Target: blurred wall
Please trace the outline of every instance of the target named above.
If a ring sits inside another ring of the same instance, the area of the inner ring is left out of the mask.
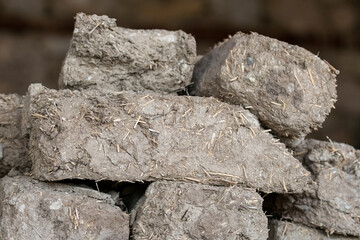
[[[134,28],[150,28],[181,29],[195,36],[197,41],[199,54],[203,54],[217,42],[238,31],[248,32],[253,31],[304,47],[328,61],[342,73],[338,76],[338,90],[339,100],[322,129],[311,136],[324,140],[328,136],[335,141],[349,143],[360,149],[360,1],[354,0],[191,0],[109,0],[105,1],[95,0],[0,0],[0,92],[25,94],[27,88],[30,83],[39,82],[51,88],[57,88],[57,78],[71,38],[75,12],[100,15],[105,14],[116,19],[119,26]]]

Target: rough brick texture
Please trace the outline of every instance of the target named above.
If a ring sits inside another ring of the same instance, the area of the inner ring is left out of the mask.
[[[129,239],[129,216],[116,207],[110,196],[90,189],[70,186],[64,184],[39,182],[28,177],[16,176],[12,177],[5,177],[0,180],[0,239],[32,240],[53,239]]]
[[[228,102],[246,107],[259,118],[263,125],[271,129],[280,138],[290,145],[295,145],[307,134],[321,126],[336,101],[336,95],[335,70],[332,70],[326,62],[302,48],[254,33],[246,34],[239,32],[219,45],[203,57],[196,65],[193,80],[195,84],[191,94],[202,96],[214,96]]]
[[[305,167],[310,170],[316,183],[314,194],[302,194],[282,195],[275,199],[275,204],[282,214],[283,217],[312,227],[326,229],[330,234],[334,233],[348,235],[360,236],[360,224],[359,220],[360,212],[360,152],[349,145],[331,142],[325,142],[313,140],[308,140],[297,148],[295,153],[300,154],[298,157],[302,160]]]
[[[163,182],[159,181],[150,185],[147,190],[144,198],[136,209],[136,219],[133,225],[133,234],[134,240],[147,239],[219,239],[229,240],[232,239],[267,239],[268,234],[267,223],[267,219],[262,209],[262,198],[257,194],[255,190],[244,189],[237,187],[222,187],[204,186],[196,184],[173,182]]]
[[[294,240],[298,239],[305,240],[342,240],[359,239],[355,237],[350,237],[338,235],[328,235],[325,231],[312,228],[308,227],[304,225],[285,221],[273,220],[269,220],[269,240],[290,240],[294,239]]]
[[[287,191],[302,192],[304,188],[311,180],[308,173],[301,165],[299,161],[291,156],[283,144],[278,142],[267,132],[261,129],[256,118],[245,109],[220,102],[213,98],[206,98],[148,94],[137,94],[132,92],[114,93],[102,93],[90,91],[49,90],[39,85],[31,85],[27,96],[23,130],[31,135],[29,145],[35,178],[52,181],[75,178],[96,180],[103,179],[119,181],[151,181],[159,179],[172,179],[222,185],[240,183],[249,187],[259,188],[265,191],[285,192]]]
[[[1,150],[0,159],[0,177],[6,175],[10,170],[15,167],[23,169],[29,167],[26,154],[26,141],[21,135],[21,120],[23,105],[23,97],[15,94],[0,94],[0,146]]]
[[[116,26],[115,19],[111,19],[106,16],[86,15],[81,13],[76,15],[76,21],[70,48],[61,71],[59,80],[60,88],[82,89],[85,88],[114,91],[131,90],[139,92],[149,90],[164,93],[171,93],[182,90],[190,83],[192,75],[196,53],[196,44],[193,37],[181,31],[151,30],[135,30],[122,28]]]

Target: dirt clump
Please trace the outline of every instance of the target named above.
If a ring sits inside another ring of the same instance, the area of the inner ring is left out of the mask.
[[[294,240],[298,239],[305,240],[343,240],[358,239],[357,237],[353,237],[337,235],[326,235],[325,231],[312,228],[308,227],[304,225],[285,221],[275,220],[269,220],[269,236],[268,240],[289,240],[294,239]]]
[[[82,179],[124,181],[149,181],[172,179],[217,185],[240,184],[267,192],[301,192],[311,181],[309,174],[287,150],[283,144],[275,140],[272,135],[260,128],[258,121],[251,113],[241,107],[223,103],[213,98],[205,98],[150,94],[140,94],[132,92],[112,93],[104,93],[89,91],[50,90],[37,84],[30,86],[23,118],[30,126],[25,125],[24,130],[30,133],[29,147],[33,166],[32,172],[34,177],[43,180]]]
[[[60,74],[60,88],[81,89],[85,88],[114,91],[131,90],[139,92],[149,90],[161,93],[172,93],[183,90],[190,83],[196,56],[196,45],[195,40],[192,36],[181,31],[151,30],[136,30],[117,27],[116,20],[106,16],[88,15],[79,12],[76,17],[75,27],[71,44]]]
[[[26,146],[26,140],[21,135],[21,118],[22,114],[23,104],[24,97],[14,94],[0,94],[0,177],[5,176],[12,168],[16,168],[25,169],[29,167],[29,162],[27,161]]]
[[[193,76],[194,86],[192,94],[200,96],[212,96],[233,104],[238,104],[248,109],[259,118],[260,122],[266,127],[271,129],[275,135],[291,146],[297,145],[307,134],[321,126],[336,101],[336,82],[335,78],[337,71],[323,60],[304,49],[296,46],[254,33],[246,34],[239,32],[216,47],[202,58],[196,65]]]
[[[305,167],[310,170],[316,183],[313,193],[280,195],[274,200],[276,208],[275,212],[280,213],[281,217],[292,220],[312,227],[326,229],[330,234],[334,233],[346,235],[360,236],[360,224],[359,220],[360,212],[360,152],[349,145],[332,142],[325,142],[314,140],[307,140],[297,148],[295,153],[302,160]]]
[[[267,223],[267,219],[262,210],[262,198],[253,189],[244,189],[236,186],[230,187],[225,187],[203,186],[198,184],[159,181],[149,185],[144,197],[136,209],[136,219],[133,225],[133,240],[144,239],[224,239],[267,239],[268,234]]]
[[[0,180],[0,239],[34,240],[41,239],[129,239],[129,216],[116,207],[109,195],[90,189],[65,185],[66,184],[40,182],[24,176],[16,176],[10,177],[6,176]]]

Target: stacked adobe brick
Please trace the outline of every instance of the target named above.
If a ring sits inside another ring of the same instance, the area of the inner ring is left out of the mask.
[[[59,80],[61,90],[50,90],[38,84],[31,85],[25,100],[21,126],[22,135],[32,167],[30,172],[16,162],[6,165],[21,171],[14,170],[1,180],[0,194],[1,202],[0,237],[22,239],[32,236],[39,238],[116,239],[200,239],[267,239],[268,235],[268,220],[262,209],[263,200],[258,192],[275,195],[280,206],[290,197],[323,201],[319,196],[320,182],[307,162],[297,160],[287,148],[270,133],[271,131],[290,147],[302,147],[307,134],[321,125],[336,99],[334,69],[325,62],[301,48],[255,34],[246,35],[239,33],[219,45],[197,63],[193,74],[196,57],[195,39],[182,31],[172,32],[161,30],[133,30],[116,27],[115,20],[104,16],[78,14],[70,49],[64,63]],[[80,186],[52,182],[80,180],[134,182],[149,182],[149,187],[129,215],[116,206],[115,201],[110,195]],[[300,223],[342,234],[359,236],[358,202],[351,202],[349,206],[355,210],[355,214],[335,207],[329,198],[326,208],[330,215],[342,214],[355,222],[345,231],[322,216],[322,221],[302,218],[280,207],[270,206],[269,210]],[[356,157],[351,163],[351,172],[340,168],[355,178],[359,175]],[[179,96],[175,93],[184,89],[189,85],[191,94],[203,96]],[[273,233],[281,224],[274,220],[269,222]],[[352,196],[344,194],[336,203],[341,205]],[[360,186],[345,184],[356,193]],[[282,239],[283,235],[272,234],[273,239]],[[287,209],[295,206],[293,201],[288,201]],[[319,204],[314,207],[315,211],[324,205]]]

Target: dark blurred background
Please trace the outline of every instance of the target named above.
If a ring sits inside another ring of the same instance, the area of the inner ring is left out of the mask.
[[[105,1],[89,0],[0,0],[0,92],[25,94],[28,84],[37,82],[52,88],[57,88],[57,78],[71,38],[75,13],[80,12],[100,15],[104,14],[117,19],[118,26],[133,28],[162,28],[172,30],[181,29],[195,36],[198,47],[198,54],[204,54],[216,43],[238,31],[248,32],[253,31],[303,47],[325,59],[342,72],[338,77],[338,92],[339,100],[321,130],[311,136],[325,140],[327,135],[334,141],[349,143],[360,149],[360,1],[356,0],[210,0],[109,0]]]

